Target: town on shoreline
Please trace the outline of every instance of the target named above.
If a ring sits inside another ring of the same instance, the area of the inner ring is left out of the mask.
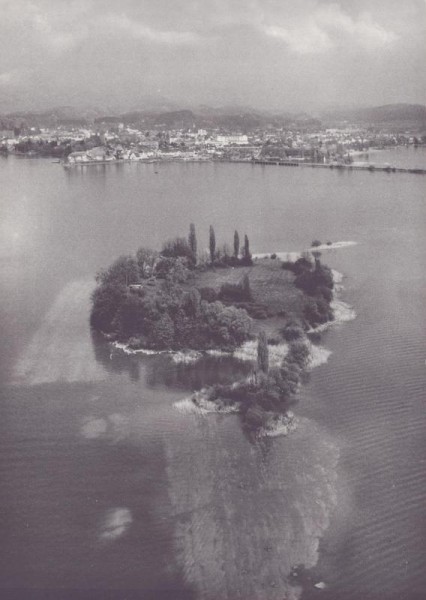
[[[10,154],[29,157],[49,157],[66,166],[101,164],[115,164],[126,162],[189,161],[224,161],[297,166],[301,165],[331,167],[394,169],[393,165],[374,165],[379,150],[401,146],[426,146],[426,137],[423,127],[403,122],[403,126],[381,123],[372,124],[346,119],[323,121],[305,114],[285,117],[263,117],[244,114],[201,117],[188,110],[153,114],[141,112],[128,113],[118,116],[102,116],[90,119],[61,116],[55,113],[28,116],[22,115],[0,117],[0,155],[6,156]]]

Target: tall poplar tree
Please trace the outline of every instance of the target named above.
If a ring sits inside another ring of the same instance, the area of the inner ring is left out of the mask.
[[[265,333],[262,329],[258,337],[257,356],[257,361],[259,369],[266,374],[268,373],[269,369],[269,351],[267,342],[267,338]]]
[[[240,244],[239,235],[237,230],[235,230],[234,235],[234,256],[237,260],[238,259],[240,248]]]
[[[249,240],[247,235],[245,233],[244,242],[243,257],[246,263],[251,263],[251,256],[249,248]]]
[[[209,234],[209,245],[211,262],[213,265],[215,256],[216,244],[215,233],[212,225],[210,225]]]
[[[197,262],[197,242],[196,235],[195,226],[192,222],[190,225],[190,230],[188,240],[189,246],[191,250],[191,252],[193,256],[194,264]]]

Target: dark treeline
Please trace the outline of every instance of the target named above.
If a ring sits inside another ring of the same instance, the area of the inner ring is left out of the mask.
[[[209,348],[233,349],[251,336],[251,319],[245,310],[232,305],[230,301],[224,302],[227,293],[210,298],[202,294],[192,284],[197,270],[204,270],[226,265],[227,258],[232,259],[233,266],[246,265],[252,260],[248,253],[241,257],[230,256],[216,250],[214,229],[210,226],[210,261],[200,260],[197,254],[197,240],[195,226],[191,224],[188,238],[178,237],[165,242],[160,253],[141,246],[134,256],[120,256],[109,268],[98,273],[96,277],[98,285],[92,296],[91,326],[107,334],[113,339],[127,342],[134,348],[143,347],[155,349]],[[240,299],[250,300],[250,285],[247,277],[242,279]]]

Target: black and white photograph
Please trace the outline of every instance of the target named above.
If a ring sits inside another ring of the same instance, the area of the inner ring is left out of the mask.
[[[426,0],[0,0],[0,599],[5,600],[424,600],[426,589]]]

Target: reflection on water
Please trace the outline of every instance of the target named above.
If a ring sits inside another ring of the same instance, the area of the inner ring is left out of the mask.
[[[154,387],[158,385],[165,385],[172,388],[190,390],[188,391],[198,390],[204,387],[210,386],[216,383],[229,384],[248,375],[252,370],[252,364],[239,360],[230,356],[215,356],[203,355],[196,363],[188,364],[183,363],[179,364],[175,363],[170,356],[159,356],[149,361],[147,369],[147,384]]]
[[[127,355],[120,351],[115,349],[113,345],[109,342],[98,332],[91,330],[90,332],[92,344],[93,354],[96,360],[107,372],[114,373],[127,373],[130,379],[135,382],[139,380],[141,363],[136,355]],[[86,327],[89,329],[88,322]]]

